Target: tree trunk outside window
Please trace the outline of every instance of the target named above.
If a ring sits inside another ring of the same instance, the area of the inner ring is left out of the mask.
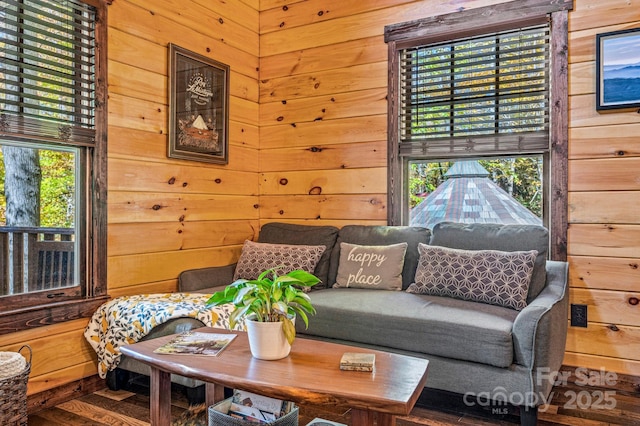
[[[4,159],[5,173],[6,224],[8,226],[20,226],[37,227],[40,223],[40,193],[41,171],[39,160],[39,151],[35,149],[7,146],[3,146],[2,150]]]

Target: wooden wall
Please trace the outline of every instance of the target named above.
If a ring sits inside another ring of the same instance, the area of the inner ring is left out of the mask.
[[[111,296],[176,290],[177,274],[184,269],[229,263],[237,258],[243,239],[254,237],[261,223],[278,220],[319,224],[386,223],[386,126],[387,48],[383,41],[384,25],[496,3],[504,0],[383,0],[371,1],[319,0],[236,0],[232,1],[114,0],[109,9],[109,169],[108,288]],[[569,251],[571,266],[571,302],[589,305],[589,327],[570,328],[565,363],[640,375],[640,307],[628,302],[639,295],[640,269],[640,115],[633,110],[598,114],[594,106],[594,46],[596,33],[640,26],[639,0],[575,0],[575,10],[569,14],[570,36],[570,88]],[[230,160],[227,167],[167,158],[167,46],[169,42],[231,65],[230,136]],[[95,374],[95,355],[82,336],[86,319],[0,337],[0,350],[14,350],[26,342],[34,348],[34,365],[28,388],[30,395]]]
[[[260,19],[261,46],[260,99],[261,221],[282,219],[345,223],[353,221],[384,222],[386,215],[386,130],[387,50],[382,38],[384,25],[455,11],[461,7],[476,7],[497,3],[501,1],[408,1],[392,0],[371,2],[312,0],[301,2],[262,0]],[[595,34],[640,26],[640,2],[627,0],[575,0],[575,10],[569,13],[570,36],[570,82],[569,251],[571,266],[571,302],[588,305],[588,328],[570,328],[565,363],[640,375],[640,305],[636,304],[640,288],[640,116],[636,111],[620,111],[600,114],[595,111]]]
[[[640,305],[636,302],[640,295],[640,115],[634,110],[599,113],[595,111],[595,34],[640,27],[640,2],[625,0],[576,0],[574,11],[569,14],[570,41],[569,46],[570,78],[569,219],[568,251],[570,264],[571,302],[588,305],[588,328],[570,327],[565,362],[570,365],[581,365],[640,375]]]

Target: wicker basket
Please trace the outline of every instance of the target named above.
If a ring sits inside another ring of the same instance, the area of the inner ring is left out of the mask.
[[[208,408],[209,422],[208,421],[209,426],[246,426],[250,425],[255,426],[256,422],[250,422],[245,420],[234,418],[228,415],[227,414],[232,402],[232,398],[228,398],[213,405]],[[284,426],[298,426],[298,407],[296,407],[285,415],[272,422],[266,423],[262,423],[263,425]]]
[[[28,379],[31,368],[32,351],[28,344],[20,348],[18,352],[0,354],[8,354],[10,355],[0,356],[0,371],[2,374],[0,377],[0,424],[4,426],[15,425],[27,425],[27,400],[26,396]],[[26,348],[29,353],[29,357],[28,361],[19,353]],[[19,365],[23,368],[18,371]],[[17,358],[22,358],[22,362]]]

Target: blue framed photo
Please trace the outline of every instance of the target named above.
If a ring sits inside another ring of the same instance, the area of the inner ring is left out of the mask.
[[[640,107],[640,28],[604,33],[596,35],[596,94],[597,100],[596,109],[601,110]]]

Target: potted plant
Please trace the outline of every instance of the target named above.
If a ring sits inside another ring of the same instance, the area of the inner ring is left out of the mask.
[[[214,293],[207,302],[207,306],[216,306],[229,303],[235,305],[235,310],[231,313],[229,321],[232,329],[239,321],[244,321],[248,334],[251,351],[253,356],[260,359],[278,359],[286,357],[289,353],[296,334],[294,320],[299,316],[308,327],[308,314],[315,314],[315,310],[303,288],[312,286],[321,281],[312,274],[302,270],[295,270],[282,275],[277,274],[278,267],[263,271],[256,280],[239,279],[227,286],[224,290]]]

